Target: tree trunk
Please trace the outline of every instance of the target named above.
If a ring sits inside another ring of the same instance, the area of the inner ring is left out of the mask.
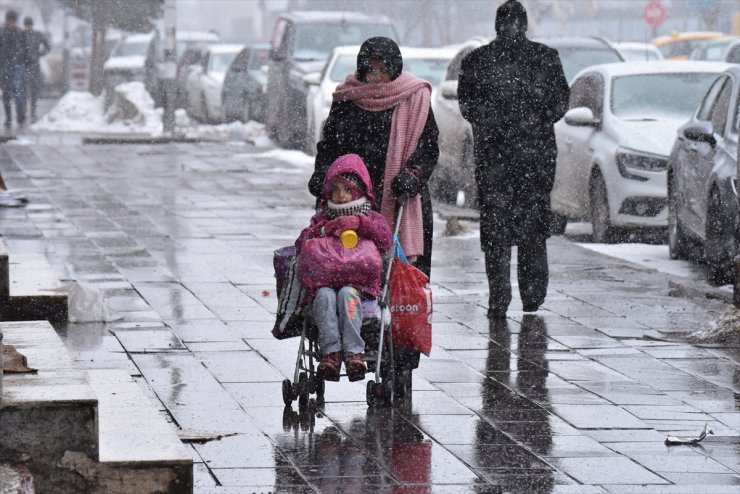
[[[98,97],[104,89],[104,73],[103,68],[105,61],[105,44],[106,26],[100,17],[93,15],[92,26],[92,48],[90,66],[90,92]]]

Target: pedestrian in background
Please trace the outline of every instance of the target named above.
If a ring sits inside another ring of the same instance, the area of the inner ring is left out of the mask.
[[[19,125],[24,125],[26,118],[26,67],[28,55],[28,48],[25,33],[17,27],[18,15],[14,10],[8,10],[5,15],[5,23],[0,33],[0,84],[3,94],[3,104],[6,118],[4,127],[9,128],[12,124],[12,101],[15,105],[16,120]]]
[[[30,102],[30,118],[33,123],[37,120],[37,115],[36,111],[38,98],[40,94],[42,85],[42,76],[40,66],[40,58],[49,53],[51,48],[49,42],[43,33],[33,30],[34,23],[32,17],[25,17],[23,21],[28,51],[26,70],[28,94]]]
[[[497,38],[489,44],[476,49],[463,59],[458,88],[461,114],[472,124],[474,139],[475,175],[478,192],[481,223],[481,243],[489,285],[489,318],[504,318],[511,300],[510,266],[512,245],[518,246],[518,274],[519,290],[525,312],[536,312],[545,299],[549,277],[546,246],[546,240],[550,235],[550,192],[553,185],[557,150],[553,125],[567,112],[569,89],[557,51],[526,38],[528,20],[525,8],[517,0],[509,0],[498,8],[495,23]]]

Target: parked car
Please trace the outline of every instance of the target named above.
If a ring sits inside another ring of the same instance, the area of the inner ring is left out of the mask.
[[[721,61],[728,63],[740,64],[740,39],[732,42],[727,48],[725,52]]]
[[[613,45],[626,61],[640,61],[659,60],[663,59],[663,56],[659,49],[653,44],[649,43],[633,42],[615,42]]]
[[[216,32],[210,31],[202,31],[176,30],[176,55],[178,60],[187,49],[197,44],[206,45],[220,43],[220,37]]]
[[[312,72],[320,72],[333,48],[338,46],[358,44],[373,36],[384,36],[397,40],[398,36],[392,23],[385,16],[369,15],[353,12],[334,12],[324,11],[304,12],[296,11],[278,15],[271,40],[270,61],[268,73],[266,127],[271,138],[280,145],[292,147],[304,147],[307,124],[306,104],[308,88],[303,76]]]
[[[316,145],[321,139],[321,132],[329,113],[332,101],[332,95],[338,84],[344,81],[348,75],[355,72],[360,45],[337,47],[332,52],[322,72],[309,74],[304,77],[304,81],[309,85],[306,105],[307,111],[306,151],[312,154],[316,153]],[[400,46],[403,59],[404,71],[408,71],[430,82],[433,88],[433,95],[444,76],[448,64],[455,54],[455,50],[451,48],[416,48]]]
[[[243,49],[243,45],[233,44],[214,44],[207,47],[200,65],[191,72],[186,82],[188,101],[187,111],[190,116],[205,122],[222,122],[224,117],[221,102],[221,95],[226,72],[238,53]]]
[[[239,53],[230,66],[225,76],[222,97],[222,106],[226,121],[240,120],[244,122],[251,120],[262,122],[264,118],[264,111],[266,104],[265,97],[267,81],[267,65],[269,58],[269,44],[255,44],[246,47]]]
[[[593,229],[593,239],[597,242],[608,242],[616,239],[620,230],[639,228],[664,228],[667,224],[667,200],[666,173],[668,157],[678,127],[686,121],[707,89],[727,65],[706,62],[654,61],[599,65],[583,70],[572,83],[568,113],[555,126],[558,153],[554,185],[551,195],[551,206],[557,220],[557,231],[562,232],[568,219],[590,219]]]
[[[668,162],[668,229],[670,257],[674,259],[696,258],[695,247],[699,250],[710,269],[714,283],[730,283],[733,278],[732,262],[735,255],[735,219],[738,213],[737,164],[738,128],[740,124],[740,66],[735,65],[725,71],[711,86],[689,121],[679,128]]]
[[[110,56],[104,64],[104,78],[107,95],[106,104],[112,101],[113,90],[117,85],[125,82],[138,81],[144,82],[148,89],[152,88],[152,77],[156,58],[154,54],[159,48],[159,39],[158,34],[154,31],[146,34],[133,34],[120,39],[112,51]]]
[[[438,91],[433,97],[432,106],[439,129],[439,139],[440,155],[438,165],[430,183],[430,188],[434,197],[444,202],[457,202],[469,207],[477,207],[476,188],[474,181],[473,152],[473,139],[471,126],[460,114],[457,89],[457,82],[462,59],[477,47],[489,42],[487,39],[478,37],[465,42],[451,61]],[[582,37],[548,37],[533,39],[557,50],[560,56],[566,78],[570,81],[581,70],[591,65],[623,61],[621,55],[609,42],[600,38]]]
[[[662,52],[664,59],[686,60],[694,48],[706,40],[720,38],[726,36],[723,32],[698,31],[696,32],[672,33],[672,34],[658,37],[653,39],[653,44]]]
[[[688,59],[691,60],[718,61],[723,61],[727,48],[739,38],[735,36],[728,36],[706,40],[698,44],[690,53]]]

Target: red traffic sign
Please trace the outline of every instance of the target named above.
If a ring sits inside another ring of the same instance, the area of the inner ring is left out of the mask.
[[[664,7],[660,0],[649,0],[643,10],[643,19],[648,25],[655,28],[661,25],[668,17],[668,12],[665,6]]]

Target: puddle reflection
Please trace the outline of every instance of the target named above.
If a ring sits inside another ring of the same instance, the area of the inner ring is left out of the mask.
[[[278,466],[294,466],[298,473],[292,468],[277,468],[276,489],[295,484],[302,477],[322,493],[364,492],[379,489],[396,493],[430,493],[432,442],[414,424],[415,417],[396,409],[368,409],[366,417],[354,417],[347,423],[336,423],[324,416],[312,401],[306,408],[295,412],[291,407],[285,407],[283,415],[283,427],[285,432],[293,432],[294,445],[281,445],[281,454],[276,454]],[[317,427],[317,418],[325,423]],[[288,461],[279,457],[286,455]]]
[[[482,417],[477,424],[474,460],[476,466],[488,481],[501,486],[505,490],[551,492],[555,484],[553,470],[534,453],[547,455],[552,447],[552,433],[548,414],[536,402],[548,402],[547,378],[548,363],[545,357],[547,346],[546,328],[543,318],[532,315],[524,315],[517,341],[516,359],[512,359],[510,321],[492,321],[489,336],[490,340],[486,362],[486,378],[482,384]]]

